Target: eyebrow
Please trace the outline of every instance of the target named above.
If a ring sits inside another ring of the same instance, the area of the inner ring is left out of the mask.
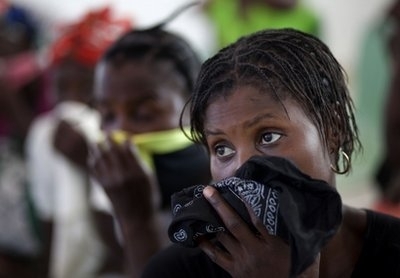
[[[125,101],[125,102],[130,103],[141,104],[147,101],[160,99],[159,98],[161,97],[159,95],[152,92],[153,91],[149,91],[146,93],[147,94],[132,100],[131,98],[129,101]],[[108,95],[105,97],[103,96],[99,98],[97,98],[97,102],[106,103],[111,102],[111,98],[112,99],[115,97],[112,95]],[[129,98],[129,95],[127,95],[126,98]]]
[[[261,121],[265,119],[268,119],[277,118],[276,115],[275,115],[271,113],[264,113],[266,114],[262,114],[258,115],[255,117],[244,122],[243,125],[246,127],[251,127],[255,125]],[[219,129],[211,130],[206,128],[204,132],[206,137],[211,135],[215,135],[213,136],[224,134],[224,132]]]
[[[251,127],[255,125],[261,121],[268,118],[268,119],[272,119],[277,117],[273,113],[269,113],[261,114],[249,120],[244,122],[243,125],[248,126],[246,127]]]
[[[225,133],[218,129],[214,130],[206,129],[204,131],[206,137],[210,136],[214,136],[223,134]]]

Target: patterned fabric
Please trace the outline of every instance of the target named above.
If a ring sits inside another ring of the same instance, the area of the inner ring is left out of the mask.
[[[228,178],[214,184],[221,195],[236,211],[255,233],[257,232],[251,221],[244,202],[248,204],[253,211],[262,221],[270,234],[279,236],[287,242],[291,248],[292,260],[291,275],[297,275],[303,272],[313,261],[324,245],[336,232],[342,219],[341,210],[341,199],[335,189],[323,181],[312,179],[298,170],[295,166],[285,159],[277,157],[253,157],[236,172],[235,177]],[[174,218],[169,228],[169,236],[172,241],[190,247],[196,247],[196,240],[200,235],[213,239],[216,233],[225,230],[224,224],[215,211],[202,195],[203,185],[190,187],[172,196],[172,202]]]
[[[79,22],[66,27],[62,32],[63,33],[53,44],[50,50],[50,59],[52,64],[56,64],[65,59],[70,58],[89,66],[94,66],[97,61],[106,49],[121,35],[132,28],[132,24],[130,20],[126,19],[112,19],[110,8],[104,8],[97,11],[90,12]]]
[[[386,215],[367,210],[367,220],[362,250],[351,276],[353,278],[377,277],[394,278],[400,277],[400,236],[400,220],[396,218]],[[212,261],[200,248],[187,248],[181,245],[173,244],[172,245],[155,255],[147,266],[143,273],[142,278],[157,278],[161,277],[166,278],[227,278],[232,277]]]

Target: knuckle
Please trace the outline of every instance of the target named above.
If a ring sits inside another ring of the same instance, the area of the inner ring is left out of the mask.
[[[236,219],[233,219],[229,221],[226,224],[226,226],[229,231],[234,234],[239,231],[243,228],[243,223],[242,223]]]

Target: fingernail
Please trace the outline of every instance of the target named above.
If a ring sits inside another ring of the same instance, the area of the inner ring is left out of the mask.
[[[213,192],[213,188],[211,186],[207,186],[203,189],[203,193],[204,197],[209,198],[212,196]]]

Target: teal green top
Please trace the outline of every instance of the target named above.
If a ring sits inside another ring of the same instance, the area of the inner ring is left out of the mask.
[[[255,4],[249,7],[244,16],[239,13],[239,5],[238,1],[232,0],[214,0],[210,2],[208,9],[208,14],[216,29],[220,48],[233,42],[242,36],[260,30],[268,28],[282,28],[289,27],[318,36],[319,34],[319,23],[318,19],[313,12],[299,3],[294,9],[282,10],[274,9],[266,5]]]

